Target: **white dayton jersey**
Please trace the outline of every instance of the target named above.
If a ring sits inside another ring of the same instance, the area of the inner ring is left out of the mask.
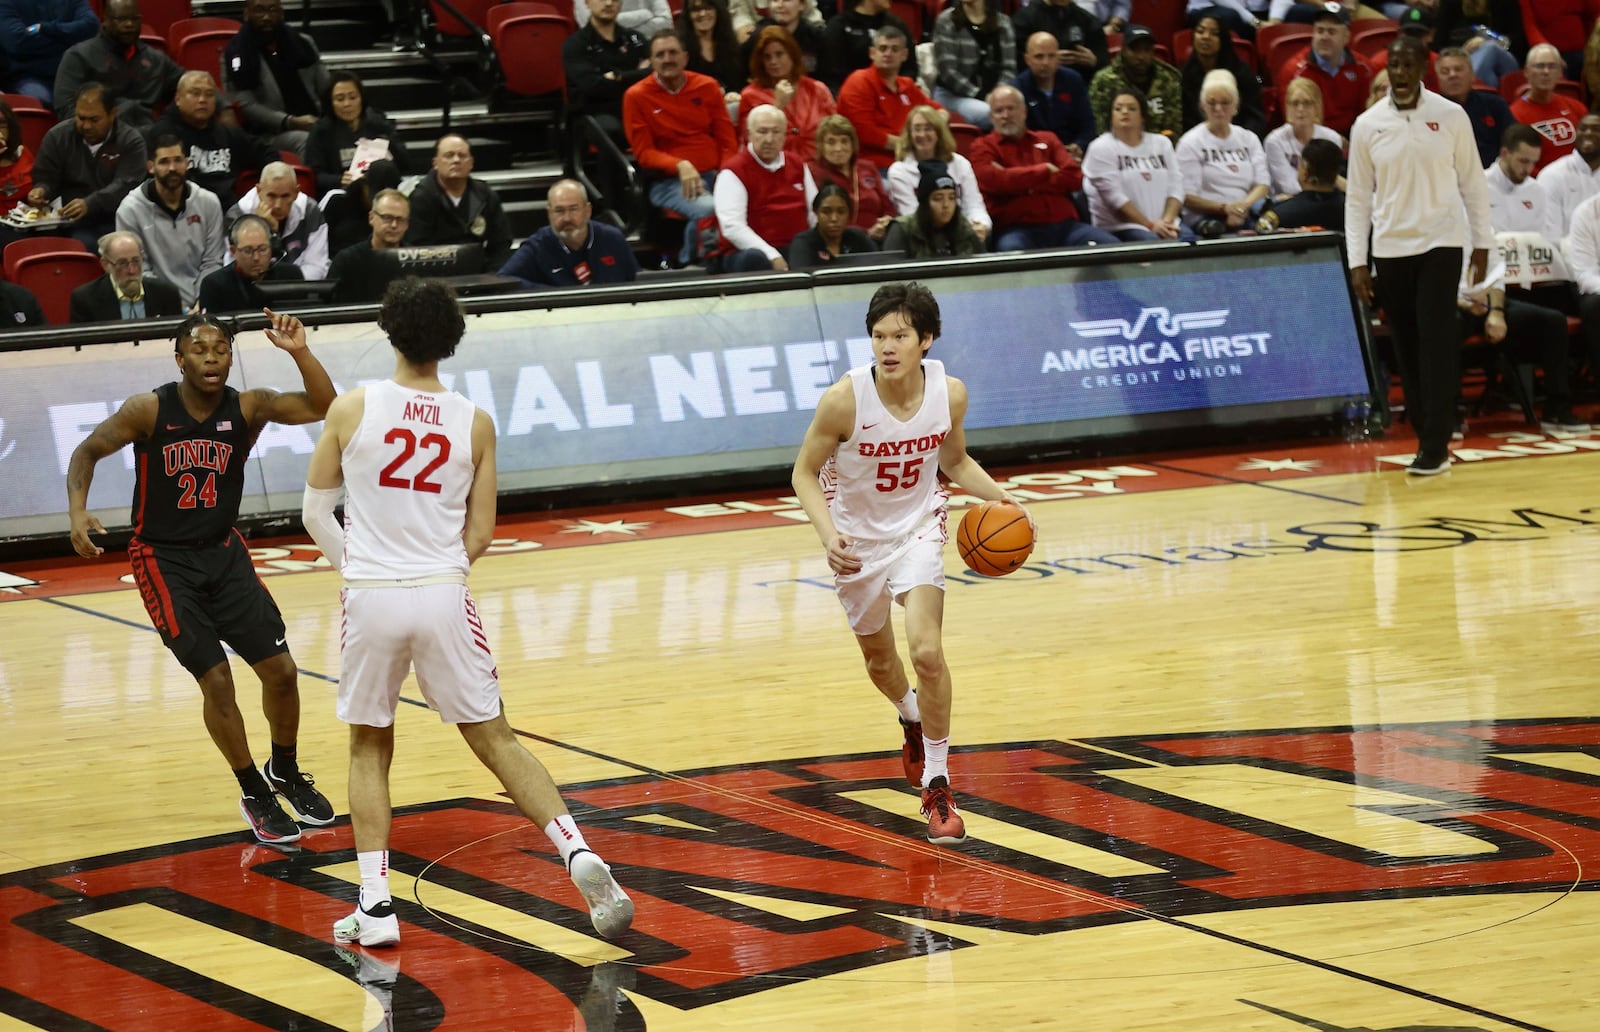
[[[848,371],[855,397],[855,418],[851,436],[840,444],[819,475],[836,529],[851,542],[896,541],[918,530],[934,514],[943,515],[948,494],[939,483],[939,451],[951,427],[948,386],[942,361],[923,359],[925,382],[922,405],[908,420],[902,421],[889,412],[878,394],[872,364]]]
[[[366,386],[363,419],[343,450],[341,460],[346,483],[344,579],[349,582],[466,575],[469,563],[463,538],[468,495],[473,481],[472,434],[476,406],[456,392],[426,392],[405,388],[388,380]]]

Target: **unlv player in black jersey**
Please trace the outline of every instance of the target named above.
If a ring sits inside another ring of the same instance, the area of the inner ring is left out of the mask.
[[[265,423],[304,424],[322,419],[337,394],[327,372],[307,347],[304,327],[297,318],[265,311],[272,321],[266,336],[298,365],[305,390],[285,394],[265,387],[239,392],[225,385],[232,365],[232,334],[211,316],[196,313],[179,326],[174,355],[182,379],[130,398],[73,451],[67,474],[71,538],[78,555],[91,558],[104,553],[88,536],[106,530],[86,509],[95,463],[132,443],[137,465],[128,556],[147,612],[167,647],[200,684],[206,728],[234,772],[242,791],[240,810],[260,842],[285,843],[299,839],[302,829],[282,810],[273,793],[284,796],[304,824],[327,825],[335,818],[330,803],[298,768],[296,752],[300,708],[296,666],[286,646],[286,629],[278,608],[254,570],[245,543],[234,525],[240,508],[246,459]],[[223,642],[253,667],[263,685],[263,707],[270,729],[273,754],[263,770],[255,767]]]

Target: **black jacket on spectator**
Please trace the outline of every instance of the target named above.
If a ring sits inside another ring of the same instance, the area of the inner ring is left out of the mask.
[[[1278,215],[1280,227],[1284,229],[1303,228],[1313,226],[1332,231],[1343,231],[1346,195],[1343,191],[1304,189],[1299,193],[1275,204],[1273,211]]]
[[[122,199],[147,176],[147,152],[143,137],[118,117],[97,154],[91,153],[77,132],[73,119],[58,123],[45,134],[35,159],[33,178],[35,186],[44,188],[47,196],[60,196],[64,202],[83,197],[88,207],[86,219],[107,221],[113,218]]]
[[[1103,69],[1110,61],[1109,49],[1103,28],[1096,17],[1072,2],[1057,5],[1041,0],[1034,0],[1012,15],[1013,27],[1019,50],[1025,47],[1026,41],[1035,32],[1044,31],[1053,34],[1062,50],[1083,45],[1095,55],[1096,70]],[[1093,77],[1085,70],[1072,66],[1087,81]]]
[[[836,95],[844,79],[852,72],[871,65],[870,51],[873,32],[886,25],[898,26],[906,35],[909,49],[899,74],[914,79],[918,77],[915,48],[921,37],[920,27],[914,32],[903,20],[891,13],[863,15],[848,7],[826,23],[823,31],[816,75]]]
[[[338,280],[333,299],[339,303],[375,303],[380,301],[388,284],[403,274],[397,255],[391,250],[381,251],[373,249],[370,238],[342,250],[334,257],[328,279]]]
[[[239,105],[244,126],[252,131],[268,135],[283,132],[289,115],[320,115],[320,101],[329,83],[329,74],[314,43],[286,25],[282,26],[278,57],[270,60],[263,54],[254,28],[246,23],[225,48],[222,57],[223,86],[230,98]],[[284,73],[284,81],[279,81],[279,72]]]
[[[52,83],[63,54],[72,45],[91,38],[101,29],[94,10],[83,0],[10,0],[0,6],[0,46],[7,59],[6,77],[12,81],[24,77]]]
[[[62,58],[54,82],[54,103],[58,119],[73,118],[77,92],[88,82],[100,82],[107,86],[118,114],[118,122],[143,128],[153,122],[153,108],[172,101],[179,77],[186,71],[164,52],[153,48],[141,41],[136,43],[129,56],[102,31],[97,36],[70,47]]]
[[[70,323],[109,321],[122,320],[121,303],[109,276],[102,277],[73,289],[70,298]],[[145,318],[182,315],[183,311],[180,295],[176,287],[159,277],[148,275],[144,277]]]
[[[196,129],[183,120],[175,106],[169,106],[146,134],[147,142],[165,133],[173,133],[187,145],[189,154],[188,179],[216,195],[225,211],[238,202],[239,194],[234,187],[241,173],[251,171],[258,174],[267,163],[279,160],[277,151],[238,127],[222,124],[215,117],[206,129]]]
[[[439,185],[436,173],[430,172],[416,187],[410,197],[410,223],[404,242],[409,245],[437,245],[478,242],[483,243],[488,267],[499,268],[511,254],[512,231],[500,200],[488,183],[469,177],[465,193],[459,204],[454,203]]]
[[[325,114],[310,128],[303,156],[305,164],[315,172],[318,198],[340,187],[343,174],[349,167],[354,156],[358,139],[386,139],[392,160],[402,175],[415,173],[395,123],[380,111],[369,108],[364,110],[359,130],[353,130],[345,123]]]
[[[1519,66],[1526,61],[1528,43],[1519,0],[1489,0],[1486,16],[1469,17],[1464,13],[1462,0],[1440,0],[1436,12],[1434,48],[1441,49],[1451,46],[1461,46],[1475,34],[1475,25],[1484,24],[1507,37],[1510,51],[1517,59]]]
[[[1461,105],[1469,116],[1481,162],[1485,168],[1498,158],[1502,136],[1505,130],[1516,121],[1506,101],[1499,96],[1472,89]]]
[[[37,298],[27,289],[18,285],[0,281],[0,332],[31,326],[46,326],[46,320]]]
[[[245,280],[239,273],[235,264],[231,262],[222,268],[208,275],[201,281],[198,298],[201,308],[210,313],[220,313],[246,311],[259,312],[266,304],[266,300],[251,282]],[[278,261],[269,266],[264,278],[270,281],[283,281],[304,280],[304,275],[298,267],[286,261]]]
[[[616,26],[614,42],[608,42],[596,32],[591,22],[583,26],[563,42],[562,57],[568,89],[569,103],[581,113],[609,115],[620,122],[622,97],[627,88],[651,74],[647,63],[642,69],[639,63],[649,58],[649,44],[636,31]],[[604,78],[606,72],[616,72],[616,80]]]

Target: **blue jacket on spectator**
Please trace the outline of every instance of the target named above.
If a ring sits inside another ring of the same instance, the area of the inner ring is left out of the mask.
[[[1022,94],[1027,106],[1027,128],[1038,131],[1048,131],[1056,135],[1064,145],[1076,144],[1085,151],[1097,135],[1093,111],[1090,105],[1088,86],[1076,71],[1063,67],[1057,69],[1054,83],[1048,91],[1036,83],[1031,69],[1024,68],[1012,82]]]
[[[500,275],[519,279],[529,290],[553,287],[576,287],[588,284],[612,284],[633,282],[639,271],[638,263],[622,232],[609,224],[590,220],[587,245],[580,251],[568,249],[549,226],[543,227],[527,239],[499,270]],[[588,279],[581,278],[578,269],[587,263]]]
[[[74,44],[91,38],[100,31],[99,21],[87,0],[0,0],[0,48],[4,49],[9,62],[10,79],[31,78],[47,83],[54,83],[57,67],[66,50]]]
[[[1500,97],[1473,89],[1461,105],[1469,116],[1481,162],[1486,167],[1498,158],[1503,132],[1516,121],[1506,101]]]

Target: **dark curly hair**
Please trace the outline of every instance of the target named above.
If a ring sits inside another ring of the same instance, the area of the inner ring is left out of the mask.
[[[175,353],[181,353],[183,344],[193,339],[198,329],[209,326],[220,331],[231,347],[234,340],[234,331],[231,324],[220,319],[215,315],[203,312],[197,312],[185,318],[178,328],[175,340]]]
[[[0,117],[6,128],[6,145],[4,151],[0,152],[0,156],[14,161],[19,158],[23,144],[23,135],[19,120],[9,103],[0,99]]]
[[[419,366],[437,362],[452,356],[465,331],[464,318],[453,289],[441,279],[409,276],[389,283],[383,297],[377,321],[378,325],[388,336],[393,347],[410,362]]]
[[[886,284],[877,290],[870,301],[865,323],[869,335],[877,323],[889,315],[898,313],[908,322],[920,338],[930,336],[937,339],[942,329],[939,305],[929,289],[916,282]]]

